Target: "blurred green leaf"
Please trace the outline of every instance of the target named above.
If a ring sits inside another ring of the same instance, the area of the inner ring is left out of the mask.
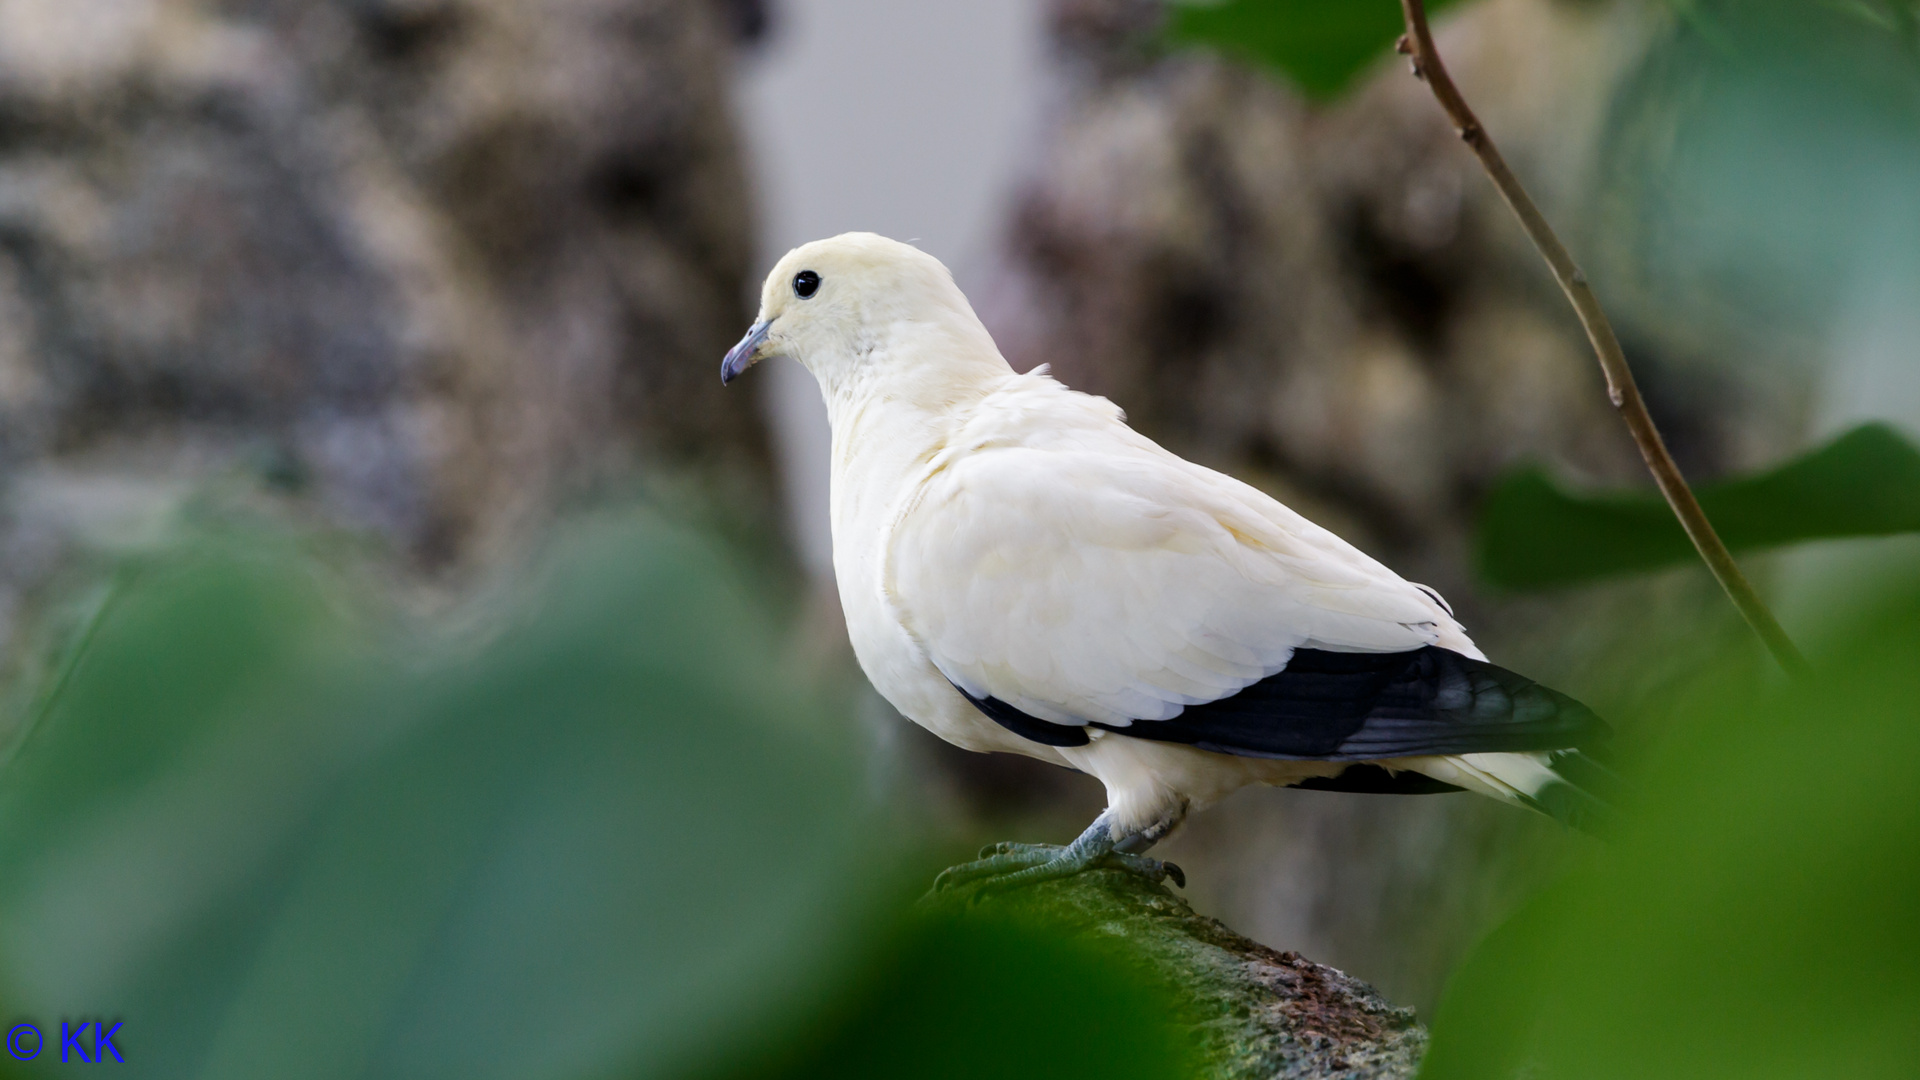
[[[464,653],[352,615],[352,590],[298,560],[227,546],[158,560],[141,570],[104,616],[57,702],[0,774],[0,977],[9,1009],[50,1022],[62,1016],[118,1016],[130,1071],[144,1077],[574,1077],[664,1074],[722,1044],[749,1039],[841,973],[844,944],[888,877],[889,849],[867,827],[856,760],[817,700],[784,676],[769,618],[702,537],[647,518],[593,526],[564,547],[490,645]]]
[[[779,1080],[824,1077],[846,1080],[1029,1078],[1037,1080],[1151,1080],[1199,1075],[1198,1056],[1189,1025],[1196,1023],[1124,938],[1097,945],[1043,920],[1026,921],[977,910],[962,918],[946,911],[912,918],[874,943],[865,973],[783,1053],[725,1074]]]
[[[1920,451],[1889,426],[1872,423],[1855,429],[1828,444],[1768,472],[1695,489],[1701,504],[1728,547],[1736,552],[1812,540],[1920,532]],[[1476,545],[1481,575],[1490,583],[1519,590],[1563,586],[1612,574],[1649,570],[1699,558],[1663,498],[1652,492],[1574,494],[1562,489],[1545,471],[1533,466],[1515,471],[1494,488],[1483,511]]]
[[[1781,362],[1780,342],[1807,340],[1833,343],[1828,362],[1851,367],[1872,350],[1885,350],[1891,364],[1903,363],[1920,279],[1920,49],[1910,0],[1686,0],[1614,87],[1594,160],[1594,200],[1566,211],[1592,238],[1590,276],[1606,280],[1629,322],[1693,328],[1751,364]]]
[[[1340,93],[1360,70],[1384,54],[1405,28],[1398,0],[1228,0],[1215,4],[1175,4],[1166,35],[1174,43],[1212,47],[1279,70],[1313,98],[1326,99]],[[1445,8],[1452,0],[1438,0],[1427,5],[1430,12]]]
[[[1891,35],[1911,52],[1920,48],[1920,4],[1912,0],[1821,0],[1805,7],[1823,9],[1871,30]],[[1668,5],[1692,28],[1713,40],[1718,47],[1731,50],[1740,31],[1733,24],[1738,17],[1729,13],[1736,6],[1733,0],[1668,0]]]
[[[1767,683],[1747,667],[1712,674],[1663,710],[1664,738],[1641,771],[1639,797],[1611,844],[1489,938],[1455,974],[1436,1014],[1423,1080],[1743,1077],[1750,1080],[1911,1077],[1920,1046],[1920,729],[1913,716],[1920,684],[1920,594],[1883,598],[1883,614],[1850,620],[1850,630],[1815,655],[1816,677],[1787,686]]]

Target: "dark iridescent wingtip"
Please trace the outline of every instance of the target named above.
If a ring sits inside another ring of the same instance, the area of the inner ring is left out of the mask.
[[[758,360],[757,353],[766,340],[771,326],[771,319],[755,324],[741,340],[726,353],[721,366],[721,378],[723,385],[727,385]]]

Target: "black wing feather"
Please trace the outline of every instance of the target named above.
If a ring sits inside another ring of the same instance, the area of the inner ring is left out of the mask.
[[[996,698],[989,696],[984,698],[976,697],[956,684],[951,685],[984,714],[1009,731],[1035,742],[1053,746],[1081,746],[1090,743],[1090,737],[1085,727],[1069,726],[1040,719]]]
[[[1362,761],[1414,756],[1570,749],[1604,739],[1609,732],[1603,721],[1577,701],[1505,669],[1434,646],[1398,653],[1353,653],[1297,648],[1286,669],[1222,699],[1188,707],[1175,719],[1095,726],[1139,738],[1188,744],[1204,750],[1235,755],[1304,760]],[[983,713],[1017,734],[1051,745],[1082,745],[1086,730],[1042,721],[996,699],[968,697]]]

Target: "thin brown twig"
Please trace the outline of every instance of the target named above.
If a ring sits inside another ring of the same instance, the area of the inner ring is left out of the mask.
[[[1408,31],[1398,42],[1398,50],[1412,59],[1415,75],[1425,81],[1549,265],[1561,289],[1574,308],[1593,347],[1606,380],[1610,400],[1624,420],[1658,486],[1706,564],[1743,617],[1788,674],[1799,676],[1807,671],[1807,663],[1751,585],[1712,526],[1667,449],[1645,405],[1617,339],[1584,274],[1544,218],[1450,78],[1434,44],[1422,0],[1401,0]]]

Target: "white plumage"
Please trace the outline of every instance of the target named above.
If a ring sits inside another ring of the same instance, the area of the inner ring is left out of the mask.
[[[1484,658],[1439,599],[1240,480],[1185,461],[1129,428],[1113,403],[1063,387],[1043,369],[1019,375],[1010,368],[940,262],[908,245],[858,232],[802,246],[783,258],[766,280],[758,323],[722,367],[727,380],[762,356],[787,355],[808,367],[822,386],[833,429],[832,518],[836,575],[854,650],[874,686],[907,717],[966,749],[1020,753],[1080,769],[1104,782],[1111,805],[1103,820],[1113,842],[1134,851],[1165,834],[1184,814],[1244,785],[1337,776],[1354,762],[1252,756],[1133,736],[1284,671],[1297,650],[1398,655],[1432,645],[1476,660]],[[1500,797],[1530,799],[1555,779],[1546,751],[1415,755],[1378,762]],[[1017,709],[1030,733],[1084,745],[1048,745],[998,722],[967,697]]]
[[[1431,598],[1334,536],[1245,484],[1178,458],[1131,430],[1107,401],[1067,390],[1042,370],[1002,380],[961,415],[951,441],[934,456],[888,536],[886,588],[900,618],[945,676],[977,696],[993,696],[1055,723],[1156,721],[1173,718],[1186,706],[1217,699],[1283,669],[1297,646],[1392,653],[1440,642],[1471,650],[1458,625]]]

